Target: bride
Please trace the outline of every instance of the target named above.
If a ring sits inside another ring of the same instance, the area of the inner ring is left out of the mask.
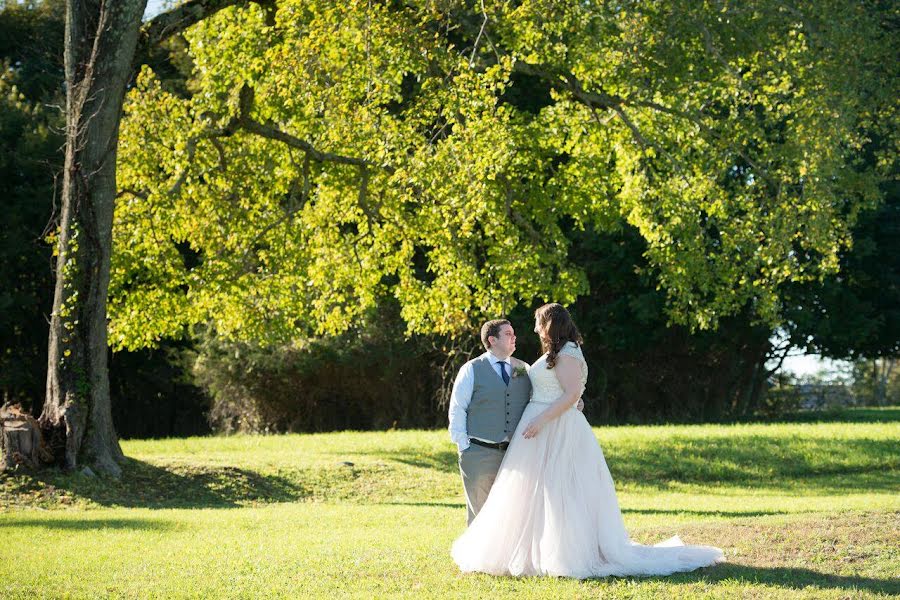
[[[566,308],[555,303],[542,306],[535,313],[535,329],[546,352],[527,371],[534,391],[504,457],[499,472],[484,506],[464,534],[453,543],[451,556],[464,572],[478,571],[496,575],[547,575],[583,578],[616,575],[668,575],[725,561],[722,550],[709,546],[685,546],[677,536],[652,547],[632,542],[625,530],[613,483],[602,451],[584,415],[574,407],[583,392],[587,376],[587,366],[580,347],[582,339]]]

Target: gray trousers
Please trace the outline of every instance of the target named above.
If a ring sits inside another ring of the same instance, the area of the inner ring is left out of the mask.
[[[481,446],[475,444],[471,445],[459,455],[459,465],[466,497],[467,513],[467,523],[471,524],[477,514],[481,509],[485,502],[499,470],[505,451]]]

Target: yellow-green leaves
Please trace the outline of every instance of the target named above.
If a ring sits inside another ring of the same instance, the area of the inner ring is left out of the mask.
[[[490,2],[393,5],[359,0],[343,3],[288,0],[278,3],[273,26],[257,4],[224,10],[187,32],[194,69],[187,99],[168,94],[147,68],[129,95],[122,127],[110,311],[112,344],[121,347],[143,346],[207,323],[227,337],[264,340],[343,331],[387,294],[399,299],[409,330],[457,334],[485,318],[537,300],[574,301],[590,284],[569,255],[568,231],[587,228],[610,230],[628,223],[639,229],[674,321],[705,329],[748,306],[756,318],[774,323],[780,318],[780,291],[786,282],[808,280],[833,271],[857,213],[877,203],[880,173],[856,171],[853,163],[872,134],[890,132],[893,79],[876,80],[887,55],[876,18],[830,1],[828,6],[846,19],[824,28],[817,18],[775,2],[717,6],[689,1],[624,3]],[[542,97],[532,111],[511,100],[511,92]],[[879,162],[886,170],[894,163],[894,147]]]

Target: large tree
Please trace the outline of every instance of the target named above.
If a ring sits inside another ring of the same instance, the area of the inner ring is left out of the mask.
[[[754,319],[778,320],[780,285],[832,272],[858,211],[877,202],[878,173],[846,170],[870,121],[890,103],[893,79],[878,81],[871,64],[891,64],[891,42],[874,12],[854,3],[829,2],[812,13],[775,0],[749,3],[631,2],[604,4],[536,2],[272,2],[221,11],[233,2],[189,1],[139,30],[144,2],[71,2],[66,6],[67,145],[46,403],[41,420],[70,468],[83,461],[115,474],[121,453],[111,424],[106,370],[107,288],[113,277],[111,343],[123,347],[146,345],[204,322],[229,336],[341,331],[384,293],[396,295],[410,330],[455,332],[482,314],[501,313],[536,296],[569,302],[587,289],[584,273],[570,264],[561,218],[579,227],[612,227],[625,218],[647,239],[647,257],[660,272],[672,319],[705,329],[749,307]],[[141,48],[186,31],[196,72],[187,99],[169,92],[145,69],[130,99],[117,187],[117,146],[123,99]],[[547,93],[543,108],[528,112],[509,99],[523,80],[541,81]],[[116,209],[116,254],[112,254],[113,210],[118,189],[122,201]]]
[[[123,0],[115,3],[86,0],[69,0],[66,4],[65,50],[66,118],[66,143],[57,240],[56,280],[48,346],[48,369],[45,401],[39,422],[55,456],[69,470],[79,463],[90,464],[101,472],[117,475],[122,454],[112,423],[107,365],[107,298],[112,240],[113,212],[117,190],[116,174],[119,128],[126,86],[133,77],[136,55],[145,55],[147,49],[235,1],[196,0],[185,3],[141,27],[147,0]]]

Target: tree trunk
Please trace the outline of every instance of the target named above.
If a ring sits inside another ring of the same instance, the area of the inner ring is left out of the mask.
[[[873,360],[875,375],[875,404],[878,406],[885,406],[888,404],[887,391],[891,366],[891,361],[886,357]]]
[[[107,367],[107,338],[106,305],[110,271],[111,235],[116,187],[116,161],[119,126],[126,85],[131,76],[138,35],[146,0],[118,0],[114,2],[71,0],[67,3],[65,49],[67,104],[66,148],[57,253],[56,282],[49,338],[46,399],[39,422],[57,462],[69,470],[85,462],[100,472],[117,476],[121,471],[118,463],[123,457],[112,422]]]
[[[66,90],[66,151],[57,248],[56,283],[48,346],[48,370],[45,402],[39,423],[56,462],[69,470],[84,462],[99,472],[118,476],[123,455],[112,422],[107,364],[107,295],[110,273],[113,213],[116,194],[116,162],[119,128],[125,92],[133,72],[146,0],[67,0],[66,7],[65,58]],[[239,0],[188,0],[149,21],[140,40],[142,57],[148,49],[226,7],[244,3]]]
[[[766,383],[768,376],[768,372],[765,367],[766,355],[765,353],[759,360],[754,374],[752,388],[742,416],[751,416],[758,410],[760,401],[766,388]]]
[[[748,361],[749,373],[740,393],[740,400],[734,414],[740,417],[751,416],[758,406],[761,390],[764,384],[767,372],[764,366],[772,346],[767,336],[760,341],[754,354]]]

